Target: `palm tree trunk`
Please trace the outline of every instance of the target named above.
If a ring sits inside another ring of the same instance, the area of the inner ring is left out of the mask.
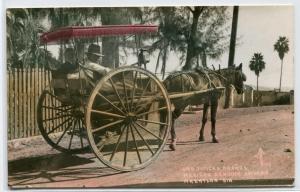
[[[257,74],[257,85],[256,98],[256,102],[258,107],[259,105],[260,95],[259,97],[260,93],[259,95],[258,82],[258,77],[259,77]]]
[[[257,93],[258,91],[258,74],[257,76]]]
[[[282,75],[283,63],[283,59],[281,59],[281,68],[280,79],[279,92],[281,92],[281,87]]]

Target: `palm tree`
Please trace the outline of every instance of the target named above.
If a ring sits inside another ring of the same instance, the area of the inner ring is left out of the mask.
[[[289,42],[287,38],[283,36],[280,36],[276,43],[274,45],[274,50],[278,52],[279,57],[281,61],[281,67],[280,78],[279,93],[281,90],[281,86],[282,74],[283,60],[285,53],[287,53],[289,51],[289,47],[288,42]]]
[[[258,91],[258,82],[259,74],[263,71],[261,70],[265,69],[265,62],[264,62],[262,53],[254,53],[254,54],[251,60],[250,61],[249,67],[251,71],[254,71],[256,76],[257,76],[257,93]]]

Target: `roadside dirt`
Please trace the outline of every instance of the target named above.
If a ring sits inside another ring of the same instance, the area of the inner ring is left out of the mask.
[[[135,172],[121,173],[106,167],[96,159],[92,153],[73,155],[63,154],[53,149],[40,137],[16,140],[8,143],[8,183],[14,188],[28,188],[99,187],[199,187],[214,186],[283,185],[292,185],[294,176],[294,111],[293,106],[269,106],[265,107],[239,108],[224,110],[219,110],[217,122],[217,133],[220,143],[211,143],[210,128],[209,120],[205,130],[205,142],[198,142],[199,131],[202,113],[182,115],[175,124],[178,141],[176,151],[170,151],[167,145],[156,161],[144,169]]]

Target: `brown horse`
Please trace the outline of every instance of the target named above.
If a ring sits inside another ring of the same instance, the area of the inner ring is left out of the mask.
[[[169,94],[176,92],[185,92],[194,91],[205,90],[217,87],[225,87],[225,89],[230,89],[233,85],[238,94],[244,93],[243,92],[244,81],[246,81],[246,77],[242,70],[242,63],[237,67],[233,67],[224,69],[220,69],[216,71],[208,70],[197,68],[192,71],[188,71],[176,72],[169,75],[163,82]],[[202,125],[200,131],[199,141],[204,141],[204,128],[207,121],[207,116],[209,105],[211,108],[211,120],[212,128],[211,126],[212,143],[218,143],[218,140],[216,136],[216,117],[218,105],[218,101],[220,97],[223,93],[216,89],[203,94],[187,97],[183,97],[176,99],[171,100],[175,108],[172,114],[171,139],[170,149],[175,150],[176,142],[176,136],[174,124],[175,120],[181,115],[185,108],[189,105],[199,105],[204,104],[203,111]]]

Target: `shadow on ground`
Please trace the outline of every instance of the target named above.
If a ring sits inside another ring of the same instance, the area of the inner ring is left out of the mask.
[[[30,185],[62,181],[67,181],[87,179],[107,176],[112,175],[118,174],[122,173],[107,167],[99,167],[99,165],[95,164],[94,161],[99,161],[91,157],[81,157],[76,155],[64,154],[60,153],[46,156],[29,158],[12,161],[8,162],[8,166],[9,186],[15,188],[30,187]]]

